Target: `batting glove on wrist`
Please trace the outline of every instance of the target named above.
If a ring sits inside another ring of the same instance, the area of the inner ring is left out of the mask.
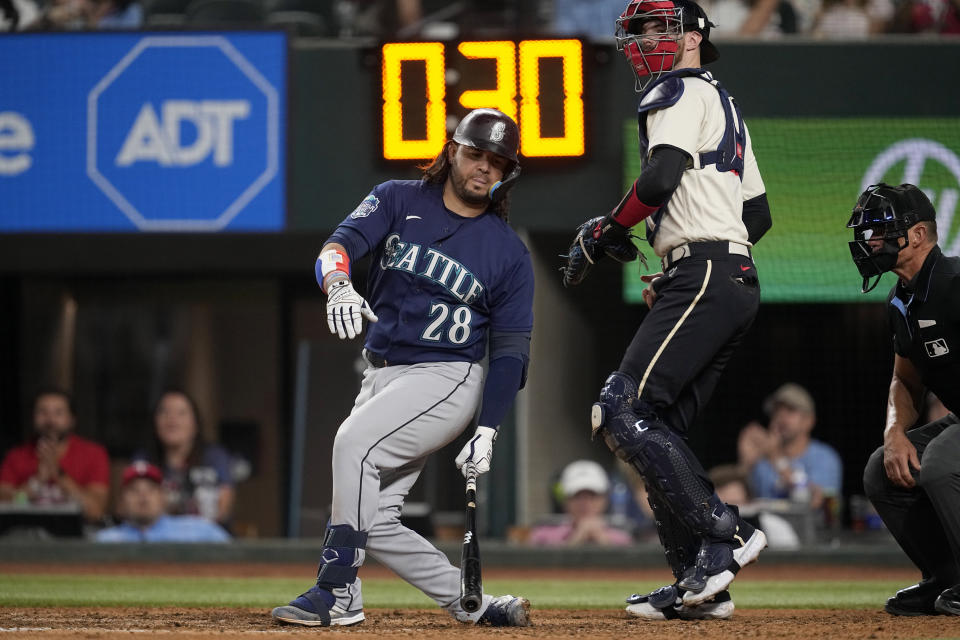
[[[373,312],[366,300],[356,292],[349,280],[343,279],[330,284],[328,288],[327,313],[328,325],[331,332],[338,335],[342,339],[348,338],[352,339],[362,333],[362,318],[366,318],[370,322],[377,322],[378,318]]]
[[[455,459],[456,467],[467,477],[467,466],[472,464],[478,475],[485,473],[490,469],[493,451],[493,445],[497,436],[497,429],[489,427],[478,426],[473,437],[467,442]]]

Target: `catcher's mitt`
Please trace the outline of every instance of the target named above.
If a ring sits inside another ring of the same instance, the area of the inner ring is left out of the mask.
[[[593,264],[605,255],[623,263],[630,262],[640,257],[645,263],[645,259],[633,243],[628,229],[605,216],[598,216],[581,224],[577,229],[572,243],[565,258],[567,263],[561,268],[564,286],[568,287],[576,285],[583,281]]]

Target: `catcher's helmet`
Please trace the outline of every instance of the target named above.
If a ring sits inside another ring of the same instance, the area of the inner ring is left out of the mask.
[[[631,0],[616,22],[616,39],[618,50],[622,51],[637,79],[637,91],[642,90],[651,77],[656,77],[672,68],[679,45],[679,39],[685,33],[696,30],[703,36],[700,44],[701,64],[706,65],[718,59],[719,53],[716,47],[709,39],[710,28],[716,26],[709,21],[703,9],[691,0]],[[657,28],[644,33],[644,26],[651,21],[658,23]]]
[[[495,153],[509,160],[510,163],[505,171],[503,180],[493,185],[490,190],[490,198],[495,201],[503,198],[519,177],[520,167],[517,154],[520,138],[518,126],[508,115],[496,109],[482,108],[469,112],[459,123],[452,138],[456,143]]]
[[[862,292],[867,293],[876,286],[882,274],[896,267],[898,253],[907,245],[901,245],[898,239],[906,236],[909,229],[920,221],[936,221],[935,209],[926,195],[915,185],[905,183],[897,186],[880,183],[868,187],[859,197],[846,227],[854,229],[854,240],[849,243],[851,255],[863,279]],[[871,286],[868,281],[871,277],[877,277]]]

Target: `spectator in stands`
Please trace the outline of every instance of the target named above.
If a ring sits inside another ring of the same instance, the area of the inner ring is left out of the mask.
[[[143,23],[143,10],[136,0],[52,0],[43,14],[29,28],[35,30],[80,30],[89,29],[134,30],[139,29]]]
[[[817,19],[813,32],[815,36],[830,39],[865,39],[872,34],[885,32],[894,14],[893,0],[824,0],[822,10]]]
[[[0,465],[0,501],[13,501],[39,505],[78,503],[89,523],[99,521],[104,515],[107,503],[110,478],[108,453],[103,446],[74,434],[76,419],[73,400],[70,394],[61,389],[49,388],[37,392],[33,404],[33,436],[28,442],[10,450]]]
[[[755,422],[748,424],[740,433],[738,442],[739,464],[749,475],[751,488],[756,498],[789,498],[798,502],[808,502],[813,509],[823,508],[825,499],[841,496],[842,463],[838,454],[832,447],[810,436],[816,422],[815,403],[807,390],[795,383],[785,383],[765,400],[764,409],[770,419],[768,429]]]
[[[230,540],[229,534],[219,525],[201,517],[188,515],[172,516],[165,513],[166,497],[162,484],[164,476],[158,467],[141,460],[133,463],[123,471],[120,501],[120,514],[123,519],[122,524],[99,531],[96,535],[97,542],[225,542]]]
[[[229,528],[235,500],[230,455],[222,447],[206,443],[201,433],[201,421],[198,407],[191,396],[179,389],[168,389],[162,393],[153,414],[154,426],[154,439],[149,449],[135,454],[134,459],[151,462],[163,470],[163,483],[168,495],[167,512],[174,515],[188,514],[201,516]]]
[[[597,39],[611,39],[617,19],[623,12],[627,4],[627,0],[554,0],[553,32],[559,35],[582,36]]]
[[[905,0],[898,4],[891,26],[891,31],[913,33],[960,34],[960,0]]]
[[[416,34],[426,13],[421,0],[335,0],[334,11],[339,28],[339,35],[343,38],[371,36],[380,37],[392,37],[399,33],[405,33],[408,37]]]
[[[0,32],[12,32],[22,30],[37,20],[40,15],[40,10],[37,4],[32,0],[0,0]]]
[[[792,34],[798,31],[798,15],[792,3],[787,0],[716,0],[703,6],[717,26],[710,32],[723,36],[735,36],[758,37],[764,39],[775,38],[785,34]]]
[[[560,486],[564,498],[563,505],[566,518],[561,524],[544,524],[533,528],[528,539],[531,545],[552,546],[573,546],[587,544],[618,546],[629,545],[632,541],[630,535],[623,530],[610,526],[605,516],[608,505],[610,481],[602,466],[590,460],[578,460],[566,465],[560,477]]]
[[[792,525],[784,517],[758,507],[754,502],[748,487],[747,478],[739,465],[719,465],[709,470],[708,474],[714,485],[716,494],[724,503],[737,506],[740,510],[740,515],[754,526],[760,528],[766,535],[768,544],[771,548],[786,549],[797,549],[800,545],[799,537]]]

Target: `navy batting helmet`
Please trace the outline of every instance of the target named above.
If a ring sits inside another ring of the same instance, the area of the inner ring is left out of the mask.
[[[518,179],[521,170],[517,155],[520,138],[519,130],[515,122],[506,114],[496,109],[482,108],[473,110],[463,118],[456,129],[452,138],[456,143],[495,153],[509,160],[510,164],[504,173],[504,178],[493,185],[489,193],[490,198],[495,202],[503,199]]]
[[[473,110],[464,117],[455,130],[453,137],[455,142],[495,153],[504,157],[515,163],[518,162],[517,153],[520,139],[519,130],[515,122],[504,113],[495,109],[483,108]]]

